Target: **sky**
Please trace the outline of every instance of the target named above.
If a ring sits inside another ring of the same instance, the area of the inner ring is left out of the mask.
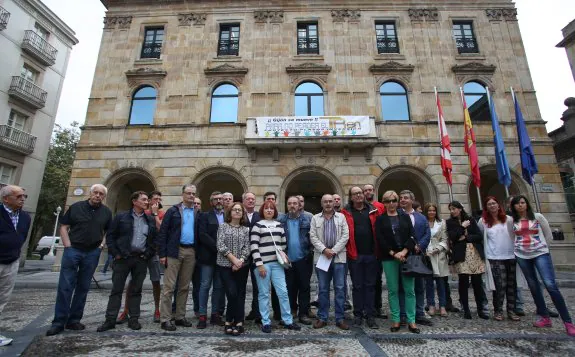
[[[537,0],[515,0],[518,11],[519,24],[538,101],[543,120],[547,121],[547,130],[552,131],[562,125],[561,116],[566,108],[563,103],[568,96],[575,96],[575,82],[571,72],[564,48],[555,47],[563,38],[561,31],[569,22],[575,19],[575,0],[548,0],[544,2]],[[46,5],[74,30],[80,42],[74,47],[70,58],[56,120],[61,125],[68,126],[72,121],[84,122],[101,39],[105,9],[99,0],[42,0]]]

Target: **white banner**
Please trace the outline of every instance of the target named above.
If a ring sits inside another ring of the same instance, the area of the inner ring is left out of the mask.
[[[362,136],[370,134],[370,121],[368,116],[299,116],[295,117],[256,117],[257,132],[259,137],[271,138],[280,137],[329,137]]]

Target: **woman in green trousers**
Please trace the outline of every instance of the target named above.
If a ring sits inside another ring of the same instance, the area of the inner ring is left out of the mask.
[[[414,278],[401,274],[401,268],[402,264],[406,259],[407,255],[415,251],[414,230],[410,217],[402,211],[397,210],[399,198],[395,191],[386,191],[383,196],[383,201],[386,211],[376,219],[375,227],[377,240],[382,253],[382,265],[386,278],[388,289],[388,296],[392,322],[391,331],[396,333],[400,328],[399,278],[402,283],[405,295],[405,306],[409,331],[413,333],[420,333],[420,329],[415,325],[415,317],[416,301],[414,289]]]

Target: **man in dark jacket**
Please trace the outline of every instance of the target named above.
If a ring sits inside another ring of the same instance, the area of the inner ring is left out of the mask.
[[[254,193],[250,192],[245,192],[242,196],[242,202],[246,210],[246,215],[245,226],[250,227],[250,234],[252,229],[256,222],[260,221],[261,218],[259,214],[255,209],[256,197]],[[261,321],[259,310],[258,295],[259,291],[258,290],[257,281],[253,269],[250,268],[251,281],[252,287],[252,297],[251,310],[246,317],[246,320],[254,320],[257,322]],[[247,264],[251,265],[251,254],[249,263]]]
[[[190,282],[192,278],[196,261],[196,248],[199,232],[199,224],[198,213],[194,206],[195,197],[197,193],[196,186],[188,183],[182,187],[182,202],[173,206],[166,211],[158,236],[157,243],[159,250],[160,263],[166,267],[164,274],[164,282],[161,299],[160,312],[161,328],[168,331],[175,331],[177,326],[192,327],[193,323],[185,318],[186,308]],[[172,320],[172,313],[171,304],[174,293],[174,288],[177,278],[178,288],[176,301],[175,326]]]
[[[28,213],[24,212],[22,209],[27,196],[21,187],[8,185],[0,189],[1,202],[0,207],[0,314],[7,303],[12,292],[14,286],[19,265],[19,259],[21,252],[21,248],[26,240],[31,223],[31,218]],[[4,346],[11,343],[12,339],[0,335],[0,346]]]
[[[147,271],[148,263],[156,254],[155,240],[156,230],[156,222],[154,218],[144,212],[148,205],[148,194],[143,191],[136,191],[131,195],[132,209],[117,214],[112,223],[107,235],[107,244],[109,252],[114,258],[114,265],[112,279],[113,286],[110,295],[106,312],[106,320],[96,331],[103,332],[115,328],[116,320],[121,304],[123,291],[128,275],[131,274],[130,297],[127,302],[129,318],[128,325],[130,329],[137,330],[141,329],[141,325],[138,321],[140,314],[140,306],[142,294],[142,287]]]
[[[223,283],[216,268],[217,250],[217,234],[219,226],[224,222],[224,214],[223,197],[221,191],[213,191],[210,196],[210,203],[212,207],[210,211],[203,213],[199,216],[199,242],[197,260],[198,265],[196,269],[200,269],[199,310],[199,321],[196,328],[203,329],[207,327],[207,307],[210,289],[213,286],[211,305],[211,314],[210,323],[214,325],[224,325],[221,314],[225,308],[225,295],[223,287]]]

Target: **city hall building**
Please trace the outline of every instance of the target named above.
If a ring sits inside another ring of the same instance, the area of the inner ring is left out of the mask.
[[[522,177],[516,137],[515,117],[510,87],[514,89],[525,118],[538,163],[537,189],[542,211],[553,227],[565,231],[566,240],[550,242],[556,265],[568,265],[568,255],[575,252],[572,229],[553,150],[539,110],[513,3],[509,0],[471,1],[329,1],[325,0],[263,1],[101,0],[108,10],[104,19],[104,30],[86,117],[70,183],[68,205],[84,198],[91,184],[104,183],[109,189],[107,204],[115,211],[129,208],[129,194],[136,190],[162,190],[166,206],[180,201],[182,184],[196,183],[205,210],[209,207],[209,194],[215,190],[232,192],[236,198],[249,189],[257,195],[260,204],[265,191],[277,191],[281,211],[289,194],[302,194],[306,199],[306,209],[316,213],[323,193],[339,193],[347,203],[347,190],[354,185],[373,184],[380,198],[385,190],[411,189],[420,202],[439,202],[442,216],[448,216],[449,190],[441,170],[435,87],[441,101],[453,149],[453,197],[470,209],[479,209],[477,192],[470,179],[469,163],[463,147],[463,114],[460,91],[463,87],[476,134],[481,174],[481,196],[494,195],[504,200],[506,190],[497,182],[492,132],[485,87],[489,88],[498,113],[513,178],[509,193],[534,195]]]

